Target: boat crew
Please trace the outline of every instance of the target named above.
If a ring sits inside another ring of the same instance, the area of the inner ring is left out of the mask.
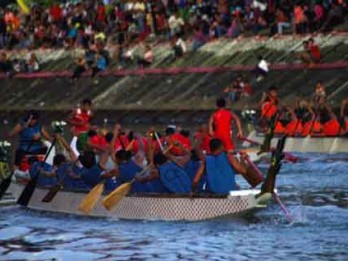
[[[53,141],[50,135],[42,125],[39,121],[39,115],[37,112],[31,111],[15,126],[9,134],[10,137],[15,137],[13,136],[19,135],[19,145],[16,151],[15,156],[15,170],[25,168],[25,166],[21,166],[26,155],[41,155],[46,153],[47,148],[42,141],[42,137],[49,141]]]
[[[226,108],[226,102],[224,98],[219,98],[216,102],[217,109],[209,119],[209,133],[212,137],[220,139],[224,145],[226,151],[234,152],[235,147],[232,141],[232,122],[234,121],[236,122],[237,130],[238,131],[237,136],[243,137],[243,133],[240,120],[238,116],[237,116],[232,112]]]
[[[237,173],[246,174],[247,170],[246,166],[242,164],[230,153],[226,153],[223,142],[220,139],[214,138],[210,141],[210,146],[211,154],[204,157],[195,177],[192,184],[192,191],[196,192],[198,186],[201,179],[205,174],[206,178],[206,191],[216,194],[225,194],[230,192],[230,191],[238,189],[238,187],[235,180],[235,176]]]

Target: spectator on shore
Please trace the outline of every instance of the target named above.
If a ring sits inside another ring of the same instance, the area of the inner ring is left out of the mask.
[[[308,41],[304,41],[303,44],[303,48],[304,50],[299,54],[299,58],[308,66],[310,67],[316,64],[320,63],[321,59],[321,55],[319,47],[317,46],[312,38],[311,37]]]
[[[201,29],[198,25],[196,28],[195,26],[194,33],[192,47],[192,51],[196,51],[197,50],[205,44],[207,40],[206,36],[203,34],[202,27]]]
[[[263,80],[268,74],[269,70],[269,65],[267,61],[261,56],[259,56],[258,59],[258,63],[255,69],[254,70],[255,75],[257,83]]]
[[[186,44],[180,36],[181,35],[177,34],[172,38],[172,47],[174,60],[178,58],[180,58],[186,53],[187,49]]]
[[[86,61],[83,57],[79,57],[75,60],[75,64],[76,66],[73,72],[72,78],[71,78],[73,82],[77,82],[76,81],[81,75],[84,72],[88,69],[88,67],[86,63]]]
[[[183,32],[183,28],[185,24],[182,18],[178,16],[178,14],[177,13],[173,13],[169,18],[168,20],[168,24],[170,31],[171,36],[173,36],[177,34],[182,34]]]
[[[8,58],[5,52],[1,52],[3,53],[0,53],[0,73],[5,73],[8,77],[12,75],[13,70],[11,62]]]
[[[290,23],[288,18],[281,9],[277,9],[276,14],[277,32],[280,35],[284,34],[283,33],[284,28],[291,28],[291,23]]]
[[[153,53],[150,46],[149,45],[145,45],[144,49],[144,53],[143,57],[138,58],[137,62],[138,66],[143,67],[149,67],[153,63],[154,57]]]
[[[39,71],[40,68],[39,63],[37,56],[33,53],[31,53],[30,57],[27,62],[27,70],[30,74],[31,73]]]
[[[93,66],[92,67],[92,72],[91,76],[94,81],[94,84],[98,84],[99,82],[98,76],[100,72],[102,72],[106,70],[107,66],[107,61],[105,57],[99,52],[98,52],[95,57],[95,62]]]

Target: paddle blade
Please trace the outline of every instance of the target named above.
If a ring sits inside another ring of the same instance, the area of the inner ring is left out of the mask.
[[[50,188],[49,192],[46,194],[42,200],[42,202],[48,203],[52,201],[55,196],[62,187],[62,185],[58,184],[54,186],[55,187]]]
[[[102,202],[104,206],[107,210],[110,210],[116,206],[129,192],[131,190],[132,184],[130,181],[129,183],[125,183],[120,186],[113,191],[106,197],[104,198]]]
[[[94,208],[98,201],[104,189],[104,183],[99,183],[84,197],[79,206],[79,209],[80,211],[86,213],[84,214],[89,214]]]
[[[30,180],[25,187],[17,201],[17,204],[24,206],[27,206],[35,190],[37,183],[37,178],[34,178]]]

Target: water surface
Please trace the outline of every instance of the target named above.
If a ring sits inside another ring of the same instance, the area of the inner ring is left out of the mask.
[[[294,224],[289,224],[277,204],[272,204],[269,208],[261,210],[245,218],[191,222],[133,221],[88,218],[32,211],[15,206],[0,207],[0,260],[205,260],[302,260],[306,261],[315,260],[348,260],[348,155],[340,155],[302,154],[300,162],[296,164],[284,164],[278,179],[278,190],[283,201],[289,209],[295,220]],[[267,163],[259,165],[264,169]]]

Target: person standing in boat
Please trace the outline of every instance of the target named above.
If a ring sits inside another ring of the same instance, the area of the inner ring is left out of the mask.
[[[82,100],[81,105],[76,108],[78,109],[73,110],[68,117],[67,122],[72,126],[71,130],[73,134],[73,138],[71,142],[71,146],[77,151],[75,152],[82,151],[84,147],[88,140],[88,136],[87,133],[90,129],[90,121],[91,121],[93,117],[92,106],[92,101],[89,99],[86,99]]]
[[[72,125],[72,132],[74,136],[78,136],[83,133],[87,133],[90,128],[90,122],[93,117],[92,108],[92,101],[89,99],[83,99],[80,106],[70,114],[68,118],[68,122]]]
[[[27,116],[23,117],[21,121],[17,124],[9,134],[10,137],[15,137],[13,136],[19,135],[19,144],[18,148],[15,153],[15,162],[14,164],[15,170],[18,170],[23,160],[26,155],[33,155],[46,154],[47,148],[42,141],[42,137],[49,141],[52,141],[52,138],[48,132],[41,124],[39,121],[39,114],[34,111],[30,111]]]
[[[279,100],[278,95],[278,90],[275,86],[271,86],[268,90],[267,92],[263,93],[263,95],[260,102],[259,101],[259,105],[261,109],[261,113],[258,126],[262,131],[267,131],[267,130],[270,126],[273,118],[277,115],[278,111]]]
[[[236,122],[237,130],[238,131],[237,136],[242,137],[243,133],[240,120],[238,116],[237,116],[232,112],[226,108],[226,100],[223,98],[219,98],[216,102],[217,109],[209,119],[209,134],[213,137],[220,139],[223,143],[226,151],[234,152],[235,147],[232,140],[232,124],[234,120]]]

